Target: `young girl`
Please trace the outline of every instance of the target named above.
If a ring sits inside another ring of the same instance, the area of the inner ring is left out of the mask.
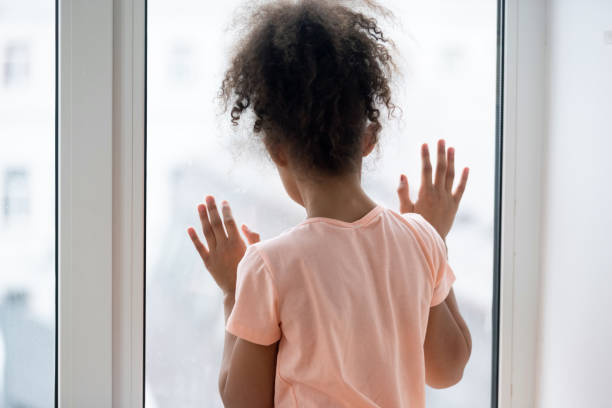
[[[418,200],[411,202],[406,176],[401,176],[398,191],[401,215],[374,203],[360,186],[362,159],[374,149],[380,129],[380,109],[393,110],[389,83],[393,65],[386,39],[374,20],[339,3],[321,0],[273,3],[257,8],[223,82],[221,95],[232,104],[231,119],[236,124],[246,111],[254,115],[254,132],[260,135],[290,197],[306,209],[307,219],[276,238],[260,242],[259,235],[241,226],[249,246],[244,243],[227,202],[222,202],[220,215],[213,196],[198,206],[206,247],[192,227],[187,231],[213,278],[224,293],[226,334],[219,386],[224,405],[234,407],[424,407],[426,383],[437,389],[458,383],[471,353],[471,336],[459,312],[451,286],[455,278],[447,262],[445,242],[467,182],[467,168],[453,193],[454,150],[437,143],[437,167],[433,178],[427,144],[422,147],[422,177]]]

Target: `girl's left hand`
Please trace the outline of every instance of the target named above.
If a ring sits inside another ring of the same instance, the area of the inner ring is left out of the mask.
[[[187,231],[195,247],[209,272],[225,295],[234,295],[236,283],[236,275],[237,267],[246,250],[246,245],[239,232],[227,201],[222,202],[223,221],[220,216],[213,196],[207,196],[206,205],[201,204],[197,207],[202,226],[203,233],[206,240],[207,246],[203,245],[193,227],[189,227]],[[260,241],[259,234],[252,232],[243,224],[242,230],[250,245]]]
[[[429,150],[427,144],[422,145],[421,151],[422,159],[422,181],[416,202],[411,201],[407,178],[402,173],[397,191],[400,202],[400,213],[416,212],[423,216],[438,232],[444,240],[453,224],[461,199],[466,187],[469,171],[467,167],[463,169],[460,180],[456,189],[452,191],[455,173],[454,163],[455,159],[455,151],[452,147],[446,150],[445,141],[439,139],[438,144],[437,164],[434,178],[432,181],[432,166],[430,160]]]

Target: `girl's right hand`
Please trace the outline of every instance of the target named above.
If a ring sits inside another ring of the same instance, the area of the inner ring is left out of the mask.
[[[198,205],[198,210],[203,232],[207,245],[203,244],[194,228],[190,226],[187,231],[197,251],[200,255],[207,269],[225,295],[233,297],[235,291],[237,267],[246,250],[246,244],[240,235],[229,205],[225,200],[221,207],[222,219],[219,214],[214,197],[208,196],[205,204]],[[260,241],[259,234],[253,232],[243,225],[242,231],[250,245]]]
[[[423,216],[428,222],[433,225],[444,240],[451,228],[461,199],[467,183],[469,169],[464,167],[458,187],[452,192],[454,179],[454,148],[450,147],[447,152],[444,140],[438,140],[437,166],[434,179],[432,182],[432,166],[430,160],[428,145],[423,143],[421,151],[422,159],[422,181],[416,202],[411,202],[407,178],[403,173],[400,178],[400,183],[397,191],[400,202],[400,213],[416,212]]]

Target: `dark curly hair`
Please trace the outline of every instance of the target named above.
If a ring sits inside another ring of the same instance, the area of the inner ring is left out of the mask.
[[[377,136],[381,128],[381,107],[391,114],[395,108],[391,100],[390,80],[395,68],[390,51],[391,42],[384,36],[375,19],[352,9],[340,2],[320,0],[299,0],[295,1],[278,1],[258,6],[246,21],[246,35],[241,38],[222,84],[219,96],[227,108],[231,105],[231,120],[235,126],[250,107],[255,115],[253,127],[255,133],[262,133],[267,146],[283,145],[287,147],[291,158],[304,169],[326,174],[340,174],[355,170],[361,156],[362,140],[366,124],[373,123]],[[387,11],[372,1],[365,2],[372,10]]]

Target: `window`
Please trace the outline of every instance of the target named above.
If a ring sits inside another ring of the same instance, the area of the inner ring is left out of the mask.
[[[22,1],[0,0],[0,72],[3,87],[11,88],[11,92],[0,92],[0,195],[1,199],[0,240],[0,406],[38,408],[54,406],[55,398],[55,165],[55,39],[52,34],[55,26],[55,1],[26,0]],[[22,85],[34,81],[38,87],[26,91]]]
[[[245,135],[232,133],[226,117],[218,117],[214,101],[231,43],[226,31],[239,0],[216,3],[214,8],[192,0],[116,0],[109,2],[70,0],[0,0],[0,90],[0,139],[0,406],[52,407],[55,368],[58,406],[219,406],[216,385],[224,322],[218,293],[185,237],[184,227],[195,222],[194,207],[208,192],[231,201],[238,218],[269,237],[302,219],[304,213],[287,199],[265,156],[257,152],[257,144],[244,144]],[[533,405],[539,262],[539,234],[534,229],[541,187],[539,162],[544,138],[543,74],[546,25],[545,1],[473,0],[459,4],[450,0],[382,0],[394,10],[400,23],[385,30],[399,45],[404,76],[396,89],[396,100],[403,109],[403,119],[386,125],[380,155],[367,163],[365,184],[379,203],[395,207],[394,189],[398,172],[408,172],[413,189],[418,183],[418,143],[443,137],[458,150],[458,164],[472,167],[470,185],[449,242],[451,259],[458,275],[456,291],[474,335],[473,356],[462,383],[451,390],[428,391],[429,406],[444,406],[452,398],[453,406],[488,407],[489,390],[493,407],[520,407]],[[499,126],[493,135],[494,115]],[[498,69],[495,80],[496,41]],[[496,37],[495,12],[499,18]]]
[[[223,315],[220,294],[185,235],[185,227],[197,222],[195,207],[208,193],[231,202],[236,217],[268,239],[303,219],[303,211],[287,197],[275,172],[260,149],[244,134],[231,131],[227,116],[219,117],[214,99],[228,61],[228,48],[232,43],[225,29],[231,24],[233,11],[242,3],[234,0],[216,4],[213,10],[207,4],[183,0],[174,3],[148,0],[147,168],[145,386],[148,406],[219,406],[217,379],[223,341]],[[419,1],[386,0],[386,4],[395,12],[400,24],[387,23],[386,33],[397,43],[401,56],[398,60],[403,75],[395,88],[395,100],[404,112],[401,119],[387,123],[381,139],[381,151],[365,164],[364,185],[378,202],[396,209],[395,189],[399,173],[407,173],[413,189],[419,183],[419,144],[443,138],[457,149],[458,165],[471,167],[470,182],[454,227],[448,238],[449,256],[458,278],[455,287],[460,306],[473,334],[473,353],[461,384],[447,390],[428,390],[428,407],[490,407],[492,335],[494,204],[497,10],[495,2],[480,0],[459,3],[447,0]],[[178,79],[189,75],[189,88],[164,80],[164,66]]]

